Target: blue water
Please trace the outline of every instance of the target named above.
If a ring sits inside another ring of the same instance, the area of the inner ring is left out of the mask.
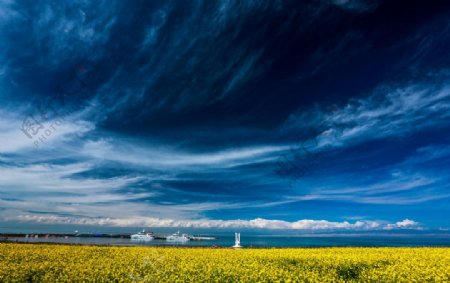
[[[398,247],[443,246],[450,247],[450,231],[434,230],[388,231],[349,233],[340,233],[304,234],[304,232],[288,230],[288,231],[255,229],[241,229],[241,245],[245,247],[328,247],[337,246],[370,247],[385,246]],[[89,238],[71,237],[67,239],[61,238],[10,238],[8,241],[36,242],[106,245],[135,245],[158,246],[198,246],[209,247],[213,246],[230,247],[234,244],[234,231],[219,229],[205,229],[183,228],[181,232],[196,236],[209,236],[216,237],[216,240],[190,241],[184,244],[175,245],[164,240],[155,240],[145,243],[139,243],[133,242],[129,239],[113,238]],[[39,233],[43,234],[58,233],[72,234],[76,231],[81,233],[134,234],[146,227],[114,227],[92,226],[43,225],[0,223],[0,233],[19,233],[28,234]],[[169,235],[176,232],[176,228],[152,228],[153,232],[158,235]]]
[[[281,236],[259,235],[245,235],[241,234],[241,245],[245,247],[342,247],[346,246],[359,247],[375,247],[379,246],[402,247],[441,246],[445,246],[450,247],[450,235],[401,235],[365,236],[367,235],[357,236],[336,235],[330,236]],[[82,238],[78,237],[60,238],[10,238],[9,241],[14,241],[34,243],[39,242],[78,244],[103,245],[115,245],[122,246],[127,245],[150,246],[198,246],[209,247],[213,246],[230,247],[234,244],[234,239],[233,235],[228,236],[224,235],[217,235],[217,239],[213,240],[192,241],[182,244],[169,243],[164,240],[155,240],[148,242],[141,243],[132,241],[130,239],[110,238]]]

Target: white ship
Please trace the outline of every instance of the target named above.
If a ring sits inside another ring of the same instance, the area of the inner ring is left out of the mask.
[[[136,234],[131,235],[131,240],[136,241],[152,241],[154,239],[153,234],[152,232],[146,232],[144,229],[143,231]]]
[[[189,236],[186,234],[180,234],[179,230],[178,232],[171,235],[166,238],[166,241],[169,242],[177,242],[182,243],[186,242],[190,240]]]

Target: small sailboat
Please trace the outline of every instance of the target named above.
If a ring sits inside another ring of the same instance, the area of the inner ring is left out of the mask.
[[[144,229],[143,231],[136,234],[131,235],[131,240],[134,241],[152,241],[154,239],[153,234],[152,232],[146,232]]]
[[[235,233],[235,246],[234,244],[233,248],[242,248],[242,246],[240,244],[240,233]]]
[[[179,230],[178,232],[175,233],[167,237],[166,240],[168,242],[175,242],[182,243],[186,242],[190,240],[189,236],[186,234],[180,234]]]

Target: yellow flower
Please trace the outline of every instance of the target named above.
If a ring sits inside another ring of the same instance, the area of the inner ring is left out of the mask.
[[[288,249],[244,249],[240,250],[226,249],[191,248],[123,247],[71,246],[67,245],[39,245],[0,243],[0,282],[23,282],[27,281],[38,282],[430,282],[450,282],[450,248],[344,248]]]

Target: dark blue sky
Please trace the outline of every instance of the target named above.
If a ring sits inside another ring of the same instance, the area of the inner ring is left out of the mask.
[[[196,227],[254,227],[267,229],[342,230],[448,229],[450,210],[450,80],[450,3],[446,1],[383,1],[343,0],[301,1],[0,1],[0,223],[86,224],[111,226]]]

